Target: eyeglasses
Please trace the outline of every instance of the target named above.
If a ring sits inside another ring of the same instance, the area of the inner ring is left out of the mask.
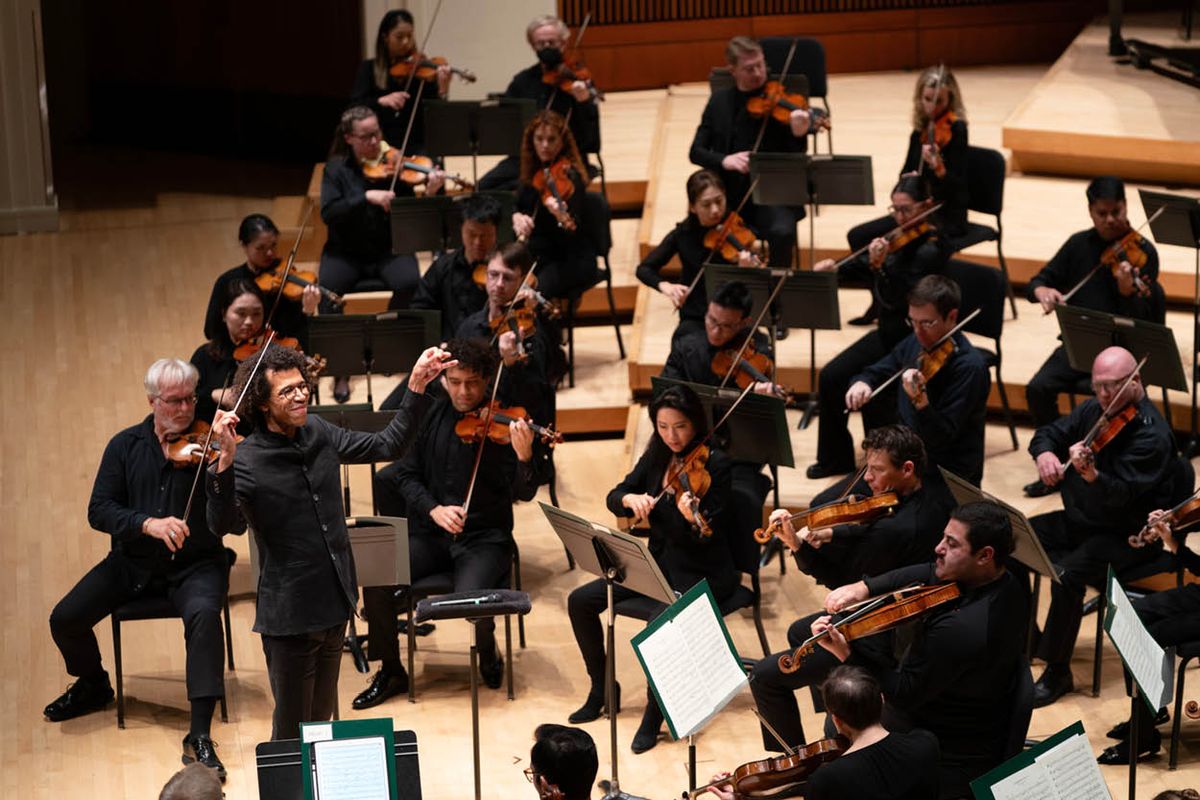
[[[893,205],[888,206],[888,212],[891,214],[898,214],[902,216],[907,216],[913,213],[916,208],[914,205],[903,205],[899,206]]]
[[[1120,389],[1123,384],[1131,377],[1128,373],[1127,375],[1118,379],[1111,381],[1092,381],[1091,386],[1094,393],[1098,394],[1102,392],[1107,393],[1115,392]]]
[[[532,766],[531,766],[524,769],[523,772],[526,778],[530,783],[534,783],[537,774]]]
[[[156,397],[163,405],[173,408],[179,408],[188,405],[195,405],[197,401],[197,394],[190,395],[176,398],[168,398],[160,396]]]
[[[921,320],[914,320],[910,317],[906,317],[906,324],[911,328],[920,328],[921,330],[928,331],[933,329],[943,322],[939,319]]]
[[[714,318],[711,314],[705,314],[705,323],[706,325],[721,331],[736,331],[742,326],[742,322],[732,323],[723,323]]]
[[[307,396],[311,393],[311,386],[306,382],[300,382],[283,388],[278,391],[277,395],[281,400],[289,401],[300,395]]]
[[[362,141],[369,141],[379,139],[383,136],[380,130],[376,130],[358,134],[350,134],[352,138]]]

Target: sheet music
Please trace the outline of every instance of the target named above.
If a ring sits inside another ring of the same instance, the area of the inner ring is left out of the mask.
[[[701,675],[694,662],[688,645],[677,626],[668,623],[640,644],[640,652],[647,669],[652,676],[660,698],[677,731],[689,730],[702,723],[711,711],[711,705],[703,686]]]
[[[1046,768],[1036,763],[1019,771],[997,783],[992,785],[991,790],[995,800],[1057,800],[1058,796],[1054,790]]]
[[[1127,595],[1114,576],[1110,593],[1111,601],[1115,608],[1115,614],[1108,635],[1145,695],[1156,709],[1168,700],[1163,671],[1165,651],[1150,635],[1137,616]]]
[[[378,736],[349,739],[318,741],[312,745],[314,795],[321,800],[390,800],[386,744],[383,738]]]
[[[720,622],[706,598],[700,598],[690,604],[673,619],[673,626],[678,628],[687,646],[692,663],[703,666],[705,681],[714,699],[720,699],[748,684],[746,673],[738,662],[731,657],[729,646]]]
[[[1111,800],[1111,796],[1100,772],[1086,736],[1075,735],[1038,757],[1035,763],[1045,767],[1055,789],[1055,796],[1061,800]]]

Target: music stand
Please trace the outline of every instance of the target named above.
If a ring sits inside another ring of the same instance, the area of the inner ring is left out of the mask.
[[[500,220],[497,226],[497,246],[514,241],[516,237],[512,227],[512,215],[515,203],[515,198],[513,192],[500,190],[476,191],[474,194],[492,197],[501,207]],[[462,223],[461,200],[471,195],[456,195],[446,214],[445,221],[446,237],[444,250],[460,249],[462,245],[461,227]]]
[[[519,156],[522,135],[526,126],[537,111],[537,105],[533,100],[522,98],[497,98],[480,101],[427,100],[422,105],[425,117],[426,145],[431,157],[471,155],[473,183],[478,179],[477,156],[483,155]]]
[[[538,502],[551,526],[579,567],[605,581],[607,592],[606,703],[609,715],[611,765],[612,773],[606,798],[619,798],[628,796],[620,790],[618,776],[617,713],[614,706],[615,683],[615,613],[613,587],[619,585],[669,606],[676,598],[676,594],[661,572],[645,540],[584,519],[544,503]]]
[[[299,739],[285,739],[258,743],[255,750],[259,798],[263,800],[296,800],[304,796],[302,773],[301,745]],[[397,796],[409,800],[422,800],[417,740],[413,730],[395,730],[394,735],[394,750]]]
[[[784,402],[781,398],[750,392],[722,425],[726,442],[723,448],[729,457],[761,464],[795,467],[794,457],[787,425]],[[663,390],[674,385],[686,386],[698,396],[708,418],[710,428],[718,422],[741,393],[737,388],[723,388],[654,376],[651,379],[653,395],[657,397]]]
[[[373,406],[372,372],[380,372],[386,374],[407,372],[422,351],[440,340],[440,310],[392,310],[381,314],[337,315],[322,315],[309,319],[309,351],[326,359],[326,372],[335,375],[367,375],[368,406]]]
[[[1186,196],[1143,190],[1139,190],[1139,196],[1149,220],[1160,208],[1164,209],[1160,216],[1149,223],[1156,244],[1179,246],[1194,249],[1193,325],[1193,353],[1191,379],[1190,441],[1184,451],[1190,458],[1197,451],[1198,445],[1197,377],[1200,372],[1200,200]]]
[[[392,253],[397,254],[409,254],[419,252],[435,252],[447,249],[446,217],[453,199],[445,194],[419,197],[397,197],[392,200],[390,218],[392,242]]]

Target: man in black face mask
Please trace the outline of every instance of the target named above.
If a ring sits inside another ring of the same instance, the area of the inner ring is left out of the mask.
[[[551,15],[544,15],[533,19],[527,27],[527,39],[539,62],[516,74],[503,94],[507,98],[525,98],[533,100],[539,110],[548,108],[567,118],[580,152],[585,155],[598,150],[600,141],[599,124],[599,113],[592,88],[580,81],[573,82],[568,89],[558,83],[550,84],[543,82],[544,71],[554,69],[562,63],[569,43],[569,29],[559,18]],[[520,162],[519,157],[513,156],[504,159],[481,178],[478,185],[481,190],[513,189],[517,186]],[[596,171],[589,163],[589,173],[594,175]]]

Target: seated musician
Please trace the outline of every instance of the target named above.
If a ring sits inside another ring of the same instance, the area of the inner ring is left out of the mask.
[[[266,301],[255,282],[243,278],[237,278],[223,283],[223,293],[218,306],[222,326],[209,341],[197,348],[189,361],[198,370],[195,415],[198,419],[210,424],[220,403],[222,408],[231,409],[237,397],[228,387],[240,363],[234,355],[238,345],[261,333],[263,327]]]
[[[958,324],[961,300],[958,284],[942,275],[926,275],[908,294],[908,320],[913,332],[894,347],[890,353],[855,377],[846,395],[846,407],[853,411],[861,410],[867,430],[897,419],[922,438],[928,458],[926,480],[939,486],[943,483],[937,468],[941,466],[978,486],[982,481],[987,398],[991,376],[985,362],[960,330],[934,353],[930,350]],[[900,391],[884,391],[871,400],[872,392],[899,372]],[[936,368],[943,347],[948,351],[941,366]]]
[[[909,226],[889,241],[883,236],[875,238],[857,263],[868,267],[872,277],[872,293],[880,309],[878,326],[822,367],[819,379],[819,415],[817,461],[806,469],[807,478],[816,479],[853,471],[854,466],[853,441],[847,426],[847,416],[844,412],[846,393],[855,377],[865,368],[883,358],[910,333],[907,321],[908,294],[923,276],[941,272],[948,255],[934,227],[926,222],[912,223],[932,203],[918,178],[908,177],[900,180],[892,190],[892,219],[896,226]],[[837,266],[831,258],[813,265],[816,271],[829,271]],[[845,270],[856,262],[852,261],[838,269]]]
[[[594,741],[590,735],[581,728],[546,723],[538,726],[534,733],[535,740],[530,753],[530,765],[525,771],[526,776],[534,786],[540,800],[588,800],[598,771],[598,757]]]
[[[793,649],[813,635],[823,636],[794,672],[782,671],[779,655],[793,656],[790,650],[758,661],[749,683],[760,713],[788,745],[795,747],[806,742],[794,691],[802,686],[818,686],[840,662],[866,667],[877,678],[883,691],[889,731],[918,727],[932,732],[940,745],[940,798],[969,797],[969,782],[1005,760],[1018,670],[1028,669],[1021,654],[1028,616],[1027,592],[1004,565],[1015,545],[1008,512],[991,503],[970,503],[956,508],[947,524],[932,563],[904,567],[836,589],[826,597],[824,611],[794,622],[787,635]],[[832,623],[836,614],[865,600],[917,584],[932,585],[955,582],[961,596],[918,617],[916,637],[898,660],[894,654],[901,645],[894,630],[848,641]],[[765,728],[762,743],[770,751],[781,747]]]
[[[538,110],[548,109],[566,119],[581,153],[598,153],[600,146],[599,110],[593,90],[585,81],[573,81],[568,91],[561,88],[561,81],[544,79],[553,70],[557,70],[564,61],[564,54],[570,43],[570,30],[557,16],[543,15],[533,19],[526,28],[527,41],[537,58],[537,63],[515,74],[502,96],[508,98],[533,100]],[[520,173],[520,157],[508,156],[480,179],[478,185],[481,190],[516,189]],[[584,175],[588,181],[596,172],[584,162],[588,169]]]
[[[706,467],[711,484],[700,498],[687,489],[680,490],[679,474],[686,476],[686,460],[707,436],[707,421],[699,398],[687,387],[673,386],[660,393],[648,407],[656,431],[634,468],[607,496],[607,508],[617,516],[631,518],[650,527],[650,548],[665,578],[677,592],[684,592],[706,578],[718,605],[736,590],[739,580],[721,521],[730,499],[729,461],[723,453],[711,447]],[[585,703],[570,715],[569,722],[578,724],[598,719],[605,706],[605,645],[600,616],[607,606],[606,582],[600,578],[577,588],[568,597],[568,614],[591,685]],[[666,608],[664,604],[619,585],[612,587],[616,613],[644,620],[654,619]],[[654,748],[663,722],[662,712],[648,687],[646,707],[631,746],[635,754]],[[620,708],[619,686],[615,703]]]
[[[1145,253],[1146,263],[1136,271],[1125,257],[1114,268],[1100,262],[1114,243],[1131,233],[1127,212],[1124,183],[1118,178],[1105,175],[1089,182],[1086,193],[1092,227],[1069,237],[1052,258],[1028,283],[1025,296],[1049,314],[1060,303],[1122,316],[1162,323],[1165,315],[1165,304],[1160,287],[1155,286],[1159,270],[1158,252],[1148,238],[1136,235],[1136,247]],[[1059,417],[1058,396],[1062,393],[1085,391],[1088,374],[1071,368],[1065,349],[1060,344],[1028,383],[1025,389],[1027,404],[1037,427],[1048,425]],[[1039,497],[1054,491],[1053,486],[1036,479],[1023,489],[1028,496]],[[1143,296],[1134,278],[1141,281],[1150,294]],[[1078,291],[1067,300],[1064,296],[1078,285]]]
[[[1150,593],[1132,600],[1132,606],[1143,624],[1159,645],[1166,648],[1200,640],[1200,584],[1190,582],[1181,587]],[[1187,529],[1196,524],[1195,512],[1182,521],[1174,522],[1169,511],[1157,508],[1147,518],[1147,532],[1139,541],[1147,543],[1161,541],[1165,549],[1173,554],[1179,567],[1200,577],[1200,556],[1186,545]],[[1139,709],[1137,734],[1138,750],[1136,757],[1140,759],[1157,753],[1161,746],[1161,736],[1156,726],[1168,722],[1168,712],[1164,707],[1152,716],[1145,707]],[[1127,720],[1113,727],[1106,736],[1119,742],[1105,749],[1097,759],[1099,764],[1129,764],[1131,723]],[[1131,675],[1125,670],[1126,693],[1131,692]]]
[[[841,524],[795,526],[787,509],[777,509],[771,515],[772,530],[792,553],[799,568],[831,590],[853,582],[865,574],[876,574],[920,562],[927,557],[947,519],[949,510],[942,494],[928,490],[922,477],[926,472],[926,451],[917,433],[902,425],[888,425],[867,432],[862,444],[866,459],[863,481],[850,490],[857,496],[879,497],[889,492],[896,494],[897,504],[887,513]],[[820,494],[813,501],[812,508],[817,508],[838,498],[847,482],[840,488]]]
[[[702,329],[708,303],[705,282],[700,274],[704,263],[729,263],[722,253],[722,247],[705,246],[705,238],[727,220],[728,200],[722,180],[713,170],[704,169],[693,172],[686,183],[689,214],[638,265],[636,273],[639,280],[669,298],[678,310],[680,319],[672,338],[672,345],[683,335]],[[752,231],[750,241],[740,242],[745,248],[738,248],[736,263],[748,267],[759,260],[751,248],[756,242]],[[661,278],[661,272],[677,255],[682,270],[678,283]]]
[[[223,303],[227,295],[227,284],[236,279],[242,279],[253,283],[262,272],[280,266],[281,260],[277,255],[279,230],[269,217],[261,214],[251,214],[244,218],[239,225],[238,238],[246,257],[246,262],[223,273],[214,281],[205,315],[204,334],[206,340],[217,340],[225,328]],[[272,326],[280,335],[304,340],[306,331],[306,317],[316,313],[320,300],[320,292],[316,286],[304,288],[301,304],[283,298],[271,321]]]
[[[179,359],[159,359],[148,368],[144,383],[151,414],[140,423],[115,434],[104,450],[88,507],[88,524],[112,538],[112,551],[92,569],[55,605],[49,620],[51,634],[75,682],[43,710],[48,721],[60,722],[106,707],[115,696],[92,628],[118,606],[144,596],[165,595],[182,616],[186,648],[186,679],[191,711],[188,733],[183,740],[184,763],[198,761],[224,780],[225,772],[210,734],[212,716],[219,698],[224,695],[224,644],[221,611],[227,590],[228,563],[220,535],[212,532],[206,522],[203,494],[192,504],[187,519],[183,519],[198,465],[175,466],[167,454],[171,436],[187,431],[195,420],[197,371]]]
[[[768,69],[761,45],[750,37],[736,36],[727,43],[725,54],[735,82],[734,86],[714,92],[706,105],[689,152],[690,162],[720,174],[732,202],[739,205],[750,188],[750,153],[762,135],[757,152],[770,153],[804,153],[807,146],[806,137],[813,123],[809,111],[802,109],[792,110],[787,124],[771,119],[755,119],[748,111],[747,104],[750,99],[761,95],[768,80]],[[805,216],[802,206],[759,206],[751,198],[743,207],[743,216],[769,243],[771,266],[791,266],[796,241],[796,222]]]
[[[413,309],[436,310],[441,311],[442,335],[445,339],[452,338],[463,320],[485,306],[487,297],[484,287],[475,281],[475,270],[488,262],[496,248],[497,232],[500,221],[501,206],[494,198],[486,195],[469,195],[457,203],[462,217],[460,230],[462,245],[459,249],[443,253],[436,258],[420,279],[409,307]]]
[[[411,574],[413,581],[446,571],[454,574],[454,592],[501,587],[511,565],[513,533],[512,503],[516,500],[531,500],[539,482],[533,466],[533,434],[524,420],[510,424],[511,447],[486,440],[477,472],[473,470],[479,444],[461,439],[455,426],[489,401],[489,384],[495,373],[497,358],[484,339],[455,340],[446,345],[459,364],[446,370],[441,380],[445,394],[434,400],[407,455],[375,474],[374,489],[381,514],[408,518]],[[356,710],[371,708],[408,689],[408,676],[401,661],[396,633],[397,606],[394,587],[363,587],[364,614],[370,627],[369,658],[382,664],[368,686],[352,702]],[[501,686],[504,665],[495,644],[494,623],[490,618],[476,623],[481,677],[490,689]],[[470,509],[462,505],[472,485]]]
[[[525,238],[538,266],[537,272],[540,292],[548,298],[575,297],[597,282],[596,249],[586,231],[586,221],[583,217],[587,174],[572,133],[561,116],[552,111],[540,111],[527,125],[522,138],[520,179],[512,221],[514,231],[519,238]],[[548,180],[549,188],[539,191],[534,180]]]
[[[1035,706],[1046,706],[1074,688],[1070,663],[1083,612],[1084,595],[1087,585],[1103,585],[1110,564],[1117,572],[1157,558],[1157,548],[1133,548],[1127,538],[1140,529],[1149,511],[1169,505],[1178,458],[1169,426],[1145,393],[1134,356],[1121,347],[1109,347],[1097,355],[1092,365],[1092,387],[1096,395],[1077,406],[1070,414],[1038,429],[1028,448],[1036,463],[1041,480],[1062,490],[1063,510],[1034,516],[1029,520],[1061,577],[1051,585],[1051,603],[1035,655],[1047,664],[1035,687]],[[1090,433],[1107,408],[1109,416],[1127,411],[1129,420],[1112,419],[1099,436]],[[1103,443],[1096,453],[1095,442]]]

